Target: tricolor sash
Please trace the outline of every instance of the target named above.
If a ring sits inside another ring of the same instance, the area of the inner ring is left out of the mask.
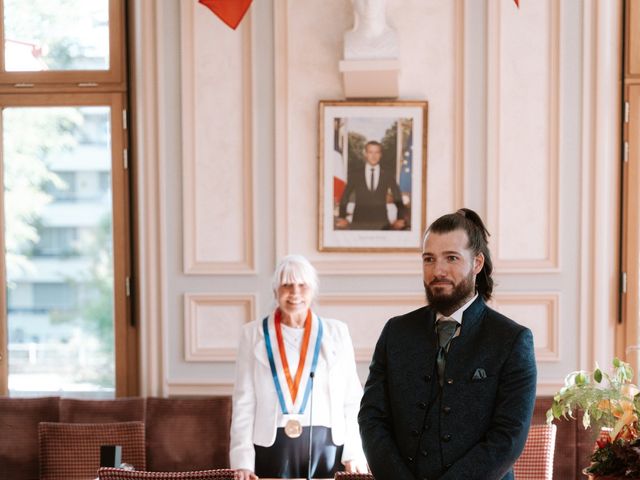
[[[279,345],[275,322],[275,315],[263,318],[263,329],[268,359],[276,391],[283,415],[287,415],[293,413],[304,414],[311,391],[312,384],[310,380],[310,373],[316,370],[323,333],[323,321],[313,313],[307,321],[311,322],[308,344],[311,348],[307,348],[305,357],[300,356],[299,360],[303,365],[299,378],[301,388],[292,390],[285,374],[285,370],[282,359],[286,357],[286,352],[282,351]],[[304,395],[294,394],[304,390]]]

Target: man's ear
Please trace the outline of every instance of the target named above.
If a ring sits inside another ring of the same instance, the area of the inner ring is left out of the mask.
[[[484,265],[484,254],[481,252],[475,256],[473,260],[474,264],[473,265],[473,271],[475,275],[479,274],[479,273],[482,269]]]

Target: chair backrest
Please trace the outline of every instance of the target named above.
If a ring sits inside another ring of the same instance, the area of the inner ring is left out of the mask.
[[[347,480],[374,480],[374,476],[370,474],[352,473],[340,472],[336,472],[334,479]]]
[[[61,398],[59,404],[59,421],[70,423],[111,423],[135,421],[145,421],[145,406],[146,402],[145,398],[139,397],[131,397],[127,398],[114,398],[106,400],[72,399],[74,398]]]
[[[0,402],[0,480],[37,480],[39,476],[38,449],[38,423],[43,422],[57,422],[59,417],[58,412],[59,397],[23,398],[17,398],[1,397]]]
[[[139,471],[128,471],[115,468],[103,467],[98,470],[98,479],[101,480],[191,480],[234,480],[238,477],[235,470],[227,469],[222,469],[206,470],[186,472],[161,472]]]
[[[100,445],[122,445],[122,461],[132,465],[137,469],[145,470],[145,436],[144,423],[140,422],[107,423],[99,424],[41,422],[38,427],[39,441],[40,473],[40,480],[67,480],[77,478],[94,478],[100,466]]]
[[[515,480],[551,480],[553,477],[553,464],[556,433],[556,425],[531,425],[523,452],[514,465]]]
[[[146,415],[147,469],[151,471],[165,471],[206,470],[229,467],[229,436],[231,417],[231,396],[192,399],[160,398],[147,398]]]

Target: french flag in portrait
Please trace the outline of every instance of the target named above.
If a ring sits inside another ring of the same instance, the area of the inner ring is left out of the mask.
[[[403,155],[399,178],[399,185],[401,192],[410,194],[412,189],[412,146],[413,148],[412,131],[408,136],[403,151]]]
[[[344,119],[340,118],[336,118],[334,121],[334,146],[332,154],[333,186],[333,192],[334,204],[339,203],[345,188],[346,187],[347,175],[343,153],[343,145],[344,145],[342,137],[344,130]]]

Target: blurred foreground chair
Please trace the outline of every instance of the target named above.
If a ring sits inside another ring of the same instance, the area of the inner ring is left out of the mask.
[[[42,422],[38,425],[40,469],[40,480],[94,479],[100,466],[100,445],[122,445],[122,462],[127,463],[138,469],[145,470],[145,427],[143,422],[128,422],[93,424]]]
[[[514,465],[515,480],[552,480],[553,476],[553,465],[556,434],[556,425],[537,424],[539,425],[531,425],[523,452]]]
[[[336,472],[334,479],[345,480],[374,480],[373,475],[369,474],[352,473],[340,472]]]
[[[238,477],[235,470],[223,469],[206,470],[186,472],[160,472],[138,471],[130,471],[114,468],[103,467],[98,470],[98,479],[101,480],[234,480]]]
[[[556,431],[556,425],[531,425],[524,449],[521,455],[514,465],[515,480],[552,480],[553,476],[553,465]],[[369,474],[351,474],[344,472],[337,472],[334,478],[337,480],[374,480],[373,476]]]

